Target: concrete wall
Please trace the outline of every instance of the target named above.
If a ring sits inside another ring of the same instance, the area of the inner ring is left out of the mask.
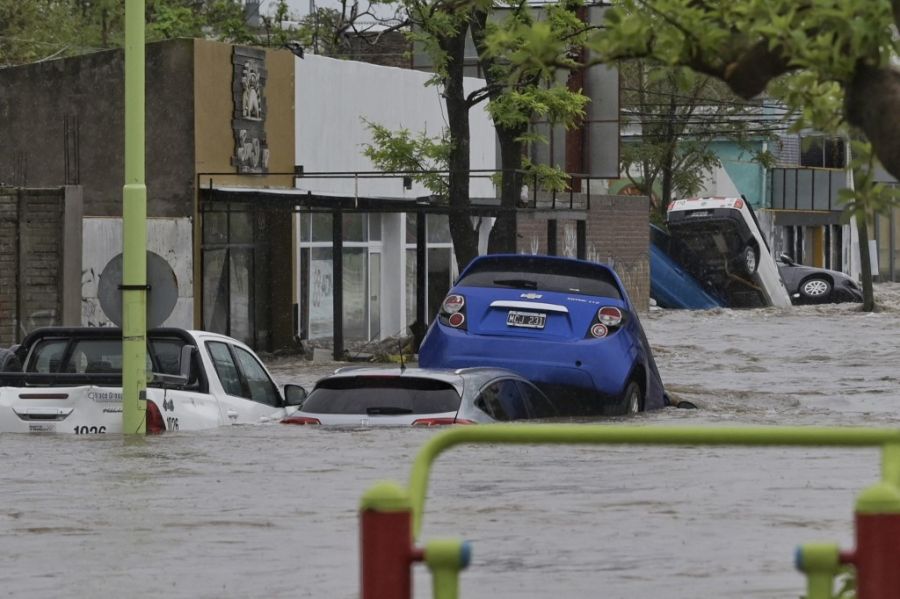
[[[421,133],[437,138],[446,126],[445,109],[439,86],[425,86],[432,75],[416,71],[333,59],[312,55],[295,61],[296,109],[296,161],[307,172],[339,171],[344,172],[373,171],[378,170],[363,154],[363,145],[373,141],[364,119],[395,130],[408,129],[414,136]],[[372,179],[317,179],[298,179],[298,187],[318,193],[329,193],[350,196],[355,194],[397,198],[414,198],[431,193],[417,184],[405,191],[401,179],[376,180]],[[482,104],[470,111],[471,149],[471,165],[473,169],[496,169],[494,126]],[[494,188],[488,179],[473,180],[471,197],[495,197]],[[483,80],[467,78],[464,86],[470,92],[483,86]]]
[[[650,274],[649,265],[649,200],[644,196],[592,196],[590,209],[586,219],[586,259],[607,264],[613,267],[622,281],[632,302],[639,311],[646,311],[649,307]],[[547,252],[547,212],[530,213],[522,210],[518,216],[518,252],[542,254]],[[566,219],[557,219],[557,255],[576,257],[577,223],[572,219]]]
[[[0,182],[25,187],[58,186],[77,183],[83,187],[85,214],[95,216],[120,216],[124,176],[124,51],[110,50],[0,70],[0,175]],[[187,216],[191,214],[193,198],[193,101],[192,40],[174,40],[146,45],[146,177],[148,192],[148,214],[152,216]]]
[[[38,326],[51,325],[78,325],[77,281],[80,270],[80,220],[81,198],[79,189],[69,187],[48,189],[24,189],[0,188],[0,346],[10,345]]]

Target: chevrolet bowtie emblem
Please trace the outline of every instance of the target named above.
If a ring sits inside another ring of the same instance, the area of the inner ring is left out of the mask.
[[[519,296],[522,298],[533,300],[534,299],[538,299],[542,298],[542,294],[532,293],[524,293]]]

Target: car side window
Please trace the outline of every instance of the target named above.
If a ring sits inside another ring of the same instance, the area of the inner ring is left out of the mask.
[[[233,350],[237,358],[240,367],[246,379],[250,393],[250,398],[255,401],[265,404],[274,406],[278,406],[280,402],[280,397],[276,387],[269,377],[267,373],[254,356],[245,350],[237,346],[233,346]]]
[[[216,373],[221,383],[223,388],[227,394],[239,397],[245,396],[241,382],[239,371],[226,344],[219,342],[207,342],[207,348],[212,359]]]
[[[554,404],[538,389],[529,383],[520,381],[518,383],[528,409],[532,418],[551,418],[559,416],[559,412],[558,407]]]
[[[515,381],[511,379],[493,381],[483,388],[474,405],[498,421],[505,421],[527,417],[522,396]]]

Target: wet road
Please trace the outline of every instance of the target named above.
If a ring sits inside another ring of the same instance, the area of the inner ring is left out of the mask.
[[[113,436],[92,438],[1,435],[0,594],[13,597],[356,597],[358,582],[357,505],[361,494],[377,479],[406,480],[413,455],[434,430],[334,430],[266,425],[125,441]],[[474,541],[473,563],[462,579],[462,599],[509,597],[795,598],[803,594],[804,578],[792,569],[792,550],[802,540],[831,539],[850,547],[853,503],[858,492],[878,478],[878,454],[872,450],[758,449],[632,447],[481,447],[455,448],[438,460],[432,479],[422,537],[461,536]],[[774,310],[689,312],[655,311],[642,317],[669,392],[699,404],[700,410],[669,409],[615,422],[623,427],[647,424],[757,424],[897,426],[900,410],[898,333],[900,329],[900,285],[877,286],[882,312],[862,315],[854,304]],[[308,383],[332,367],[277,359],[272,367],[280,381]],[[430,597],[428,576],[418,568],[416,597]]]

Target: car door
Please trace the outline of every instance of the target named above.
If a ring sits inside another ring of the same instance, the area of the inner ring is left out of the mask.
[[[222,391],[219,401],[223,424],[253,424],[273,420],[279,420],[284,414],[281,398],[276,386],[256,357],[250,352],[240,346],[222,341],[207,341],[205,345],[213,365],[214,374]]]

